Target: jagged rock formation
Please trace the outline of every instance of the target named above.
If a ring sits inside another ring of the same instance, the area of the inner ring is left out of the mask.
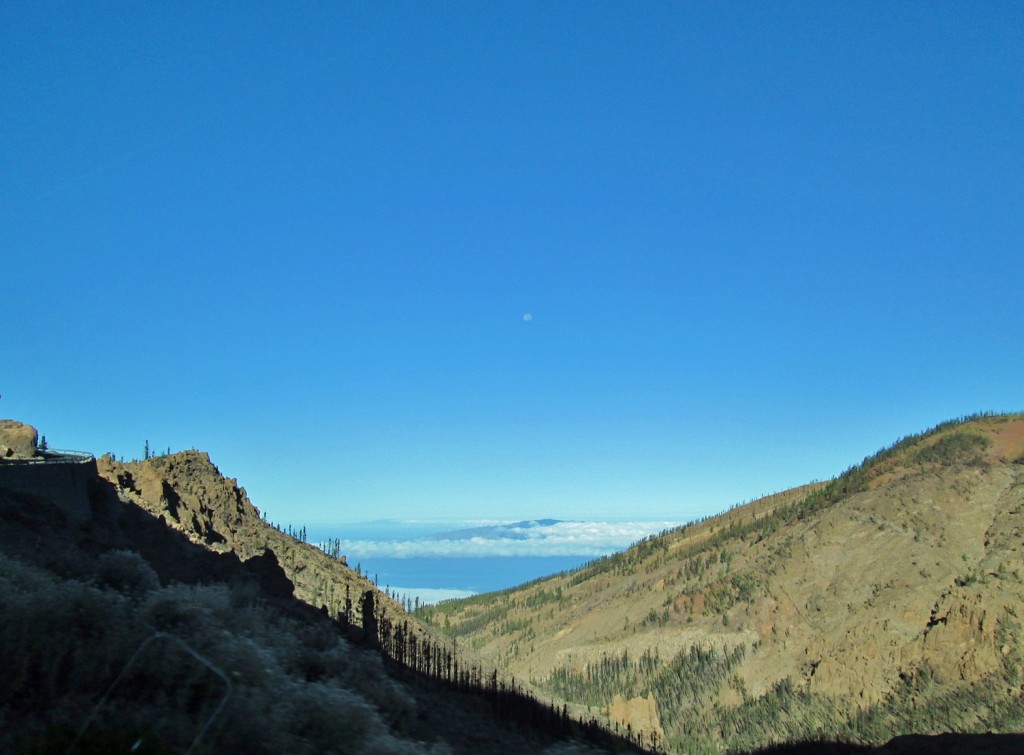
[[[348,568],[344,560],[332,558],[316,547],[300,542],[265,522],[237,480],[223,476],[205,452],[184,451],[142,461],[118,462],[108,455],[97,459],[99,475],[115,485],[122,499],[153,514],[194,542],[216,552],[232,552],[244,561],[263,557],[269,551],[294,585],[296,597],[335,616],[345,613],[348,600],[349,618],[355,625],[360,623],[358,601],[364,592],[375,589],[372,583]],[[390,613],[402,613],[400,605],[382,595],[378,599]]]
[[[749,750],[786,739],[843,738],[877,746],[899,732],[981,731],[1024,726],[1024,626],[1024,456],[1024,417],[1012,415],[952,423],[907,439],[856,466],[835,481],[764,499],[659,537],[589,567],[513,591],[439,606],[431,618],[515,673],[577,705],[604,708],[613,723],[663,735],[675,752],[727,746]],[[642,699],[649,693],[657,701],[654,721]]]
[[[36,456],[38,449],[38,433],[35,427],[10,419],[2,419],[0,423],[0,459],[30,459]]]

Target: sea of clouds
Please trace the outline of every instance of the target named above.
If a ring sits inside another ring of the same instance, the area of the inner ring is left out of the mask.
[[[478,527],[407,538],[341,539],[340,546],[343,553],[356,554],[363,558],[477,557],[524,557],[567,556],[598,557],[622,550],[645,537],[678,525],[674,522],[607,522],[560,521],[552,523],[527,522]],[[399,525],[395,534],[402,533]]]

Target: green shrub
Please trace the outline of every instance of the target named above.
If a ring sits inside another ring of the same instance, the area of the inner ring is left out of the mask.
[[[964,431],[959,431],[945,435],[933,444],[918,449],[913,456],[914,461],[920,463],[936,463],[948,466],[955,464],[978,465],[984,462],[983,452],[993,443],[990,438],[976,433]]]

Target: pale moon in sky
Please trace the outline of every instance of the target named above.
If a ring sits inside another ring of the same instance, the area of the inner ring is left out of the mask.
[[[523,316],[523,320],[528,322],[532,320],[533,319],[533,315],[529,313],[525,313]]]

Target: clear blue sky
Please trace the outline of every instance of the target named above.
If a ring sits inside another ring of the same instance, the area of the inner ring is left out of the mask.
[[[896,438],[966,412],[1024,408],[1024,5],[1018,2],[638,3],[12,3],[0,6],[0,415],[36,424],[53,445],[140,457],[143,446],[203,449],[276,520],[309,523],[409,517],[690,519],[758,495],[834,474]]]

